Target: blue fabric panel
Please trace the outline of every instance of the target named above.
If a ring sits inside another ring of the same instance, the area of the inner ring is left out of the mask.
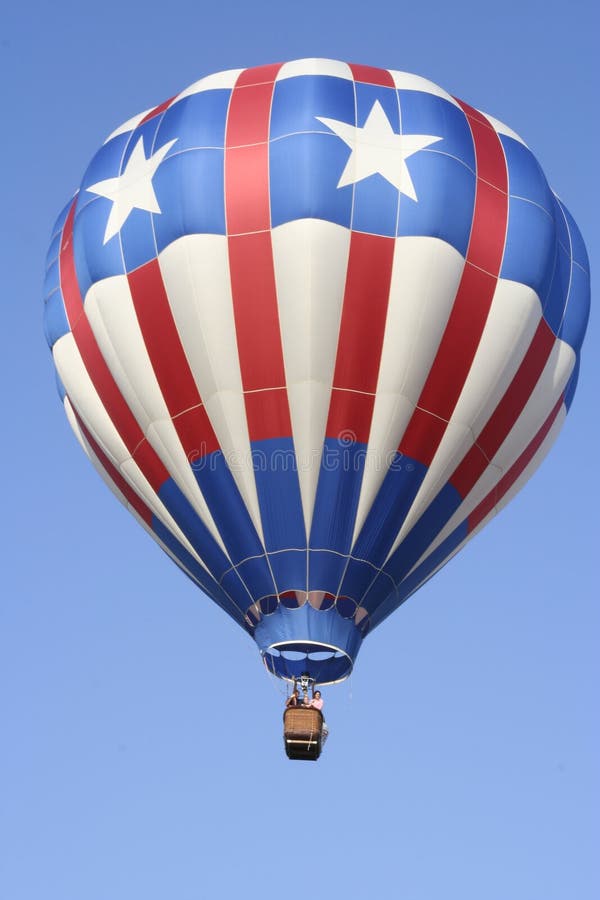
[[[346,656],[320,661],[307,658],[290,660],[280,656],[276,657],[266,652],[263,657],[268,671],[281,678],[291,680],[295,678],[299,679],[303,674],[308,674],[318,684],[325,684],[346,678],[351,673],[351,666]]]
[[[178,153],[184,150],[195,148],[224,148],[227,112],[231,94],[231,89],[217,89],[215,90],[203,91],[184,98],[175,103],[164,112],[157,133],[156,146],[159,147],[172,140],[178,139],[172,151]]]
[[[332,132],[325,134],[297,134],[271,142],[269,165],[272,228],[286,222],[307,217],[321,219],[349,227],[351,222],[353,187],[349,185],[338,189],[337,185],[347,160],[349,147]]]
[[[218,450],[195,461],[191,467],[223,542],[234,565],[251,556],[264,556],[263,547],[222,451]]]
[[[427,467],[421,463],[398,452],[394,458],[373,503],[362,528],[352,549],[352,555],[357,558],[367,560],[378,568],[382,566],[411,506],[427,472]]]
[[[295,457],[293,438],[282,437],[252,442],[252,455],[254,463],[256,485],[266,548],[268,552],[286,549],[302,549],[306,547],[306,537]]]
[[[277,593],[283,593],[287,591],[304,591],[308,590],[307,576],[308,554],[306,549],[296,550],[289,550],[269,554],[269,560],[277,588]]]
[[[154,515],[152,523],[153,530],[157,536],[169,549],[180,563],[189,571],[202,587],[203,591],[238,623],[242,624],[244,610],[235,608],[225,592],[197,562],[164,525]]]
[[[121,228],[119,234],[115,236],[116,240],[108,242],[118,244],[120,240],[126,271],[133,271],[156,257],[156,247],[151,213],[137,208],[133,208]]]
[[[423,563],[397,587],[402,600],[407,599],[419,585],[425,579],[445,560],[449,557],[468,535],[469,531],[467,519],[461,523]]]
[[[528,200],[540,206],[552,216],[554,209],[554,196],[537,161],[529,149],[520,142],[508,136],[499,135],[500,141],[503,147],[506,159],[508,174],[508,184],[509,196]]]
[[[565,396],[564,400],[567,410],[569,410],[573,400],[578,381],[580,368],[580,357],[578,357],[575,366],[568,383],[565,392]]]
[[[63,207],[55,222],[52,231],[53,244],[57,237],[60,243],[62,230],[71,207],[74,197]]]
[[[349,655],[353,660],[361,643],[362,638],[352,619],[343,619],[334,608],[327,610],[316,610],[307,603],[296,609],[289,609],[280,605],[275,613],[262,618],[255,631],[255,639],[260,649],[265,649],[275,644],[306,641],[324,644],[335,647]]]
[[[189,151],[168,156],[158,169],[153,182],[161,213],[152,215],[157,247],[159,252],[179,237],[188,234],[225,234],[224,165],[224,151],[210,149]]]
[[[378,569],[371,564],[361,559],[356,559],[352,556],[348,561],[339,590],[340,596],[350,597],[359,605],[363,595],[378,574]]]
[[[455,158],[474,173],[475,169],[475,155],[470,127],[463,111],[452,103],[441,97],[419,91],[399,90],[398,94],[400,102],[402,134],[424,134],[443,138],[424,151],[424,153],[440,153]],[[413,158],[408,160],[409,168]]]
[[[96,194],[87,191],[88,187],[99,182],[116,177],[119,175],[124,154],[131,137],[131,133],[126,133],[117,136],[102,146],[93,158],[84,175],[81,184],[81,189],[77,201],[77,212],[79,212],[92,201],[97,198]]]
[[[120,168],[115,174],[121,174],[126,168],[133,151],[141,139],[143,142],[144,155],[147,159],[163,145],[162,143],[157,143],[156,138],[157,132],[162,120],[164,113],[153,117],[146,122],[137,126],[134,130],[127,135],[128,139],[123,155]],[[170,151],[174,152],[175,148]]]
[[[557,205],[563,213],[566,220],[566,225],[569,233],[572,257],[575,263],[576,263],[589,273],[590,267],[587,251],[580,231],[569,211],[560,200],[556,198]]]
[[[337,595],[347,561],[347,555],[341,555],[328,550],[309,549],[308,556],[308,591],[323,591]]]
[[[571,264],[570,255],[560,243],[556,242],[554,263],[550,270],[552,275],[547,295],[543,298],[542,309],[543,315],[550,328],[556,333],[561,324],[564,313],[564,309],[569,287]]]
[[[354,86],[350,80],[329,76],[314,76],[306,75],[275,82],[270,123],[270,140],[302,132],[321,132],[330,133],[328,127],[318,120],[318,116],[335,119],[354,124],[355,120],[355,109]]]
[[[385,570],[390,576],[395,584],[399,584],[412,567],[427,549],[445,526],[460,505],[463,499],[455,488],[449,482],[442,489],[427,508],[385,566]]]
[[[389,87],[358,82],[355,84],[356,98],[356,120],[358,127],[363,128],[376,102],[378,102],[384,111],[392,129],[396,134],[400,134],[400,115],[398,93],[394,87]],[[343,121],[354,122],[353,117]],[[347,152],[350,153],[350,147]]]
[[[201,558],[215,579],[219,581],[224,572],[231,568],[231,563],[200,519],[192,506],[171,477],[163,483],[158,491],[158,496]]]
[[[380,607],[385,603],[390,605],[392,609],[396,608],[402,602],[400,594],[387,574],[381,571],[362,599],[361,604],[368,612],[371,620],[372,629],[380,619]]]
[[[55,381],[58,393],[61,400],[63,402],[66,395],[66,390],[62,381],[60,377],[56,371],[55,373]]]
[[[553,217],[534,203],[511,196],[509,200],[509,210],[506,242],[500,277],[528,285],[534,289],[542,303],[548,292],[552,275],[555,252],[555,230]]]
[[[440,145],[435,144],[408,158],[407,164],[415,189],[418,202],[405,195],[400,196],[398,235],[422,235],[440,238],[456,248],[465,257],[470,235],[474,204],[476,180],[474,174],[456,159],[433,150]]]
[[[252,596],[248,598],[246,607],[250,605],[252,601],[266,596],[270,596],[274,594],[276,589],[268,562],[264,554],[260,556],[247,560],[236,567],[239,576],[247,587],[249,592]]]
[[[46,257],[46,268],[49,269],[53,263],[57,260],[59,255],[62,235],[62,229],[60,232],[56,233],[51,242]]]
[[[59,265],[58,259],[56,257],[53,262],[51,262],[47,268],[43,286],[43,295],[46,300],[52,293],[60,288]]]
[[[91,284],[105,278],[124,273],[125,269],[118,235],[104,244],[103,243],[108,217],[112,206],[112,201],[99,197],[86,205],[76,214],[75,225],[73,232],[73,248],[77,277],[82,297],[84,299]]]
[[[397,228],[399,193],[396,187],[386,180],[381,174],[377,173],[355,184],[354,202],[352,224],[353,229],[363,232],[386,236],[395,237]]]
[[[588,274],[578,266],[573,266],[571,273],[571,281],[563,323],[559,331],[559,336],[579,353],[585,333],[590,313],[590,282]]]
[[[49,296],[44,305],[44,331],[49,347],[52,348],[58,339],[70,331],[66,316],[61,292],[57,290]]]

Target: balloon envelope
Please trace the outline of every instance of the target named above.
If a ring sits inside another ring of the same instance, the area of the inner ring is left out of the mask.
[[[363,637],[440,568],[515,494],[539,464],[561,427],[575,388],[579,353],[589,310],[588,260],[579,231],[523,141],[508,128],[416,75],[326,60],[304,60],[211,75],[115,130],[92,160],[76,194],[57,221],[48,257],[45,319],[67,417],[87,454],[116,495],[192,580],[254,637],[270,670],[284,678],[307,672],[320,682],[333,682],[349,674]]]

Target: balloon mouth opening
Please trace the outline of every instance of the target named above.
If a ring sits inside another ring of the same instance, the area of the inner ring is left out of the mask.
[[[334,684],[344,680],[352,673],[353,660],[344,650],[331,644],[304,640],[302,641],[286,641],[273,644],[261,651],[265,666],[270,673],[286,680],[292,680],[306,674],[313,678],[315,683],[323,685]]]

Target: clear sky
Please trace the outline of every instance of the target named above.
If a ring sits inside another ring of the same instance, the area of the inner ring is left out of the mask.
[[[101,4],[13,2],[0,21],[3,237],[2,466],[4,477],[0,622],[0,899],[7,900],[193,900],[236,897],[379,896],[416,900],[594,900],[600,895],[598,587],[598,394],[600,367],[598,320],[592,312],[577,395],[563,432],[545,464],[515,501],[447,567],[365,641],[351,681],[324,691],[331,738],[318,764],[287,762],[281,740],[282,685],[266,676],[253,641],[185,579],[111,496],[80,451],[63,416],[42,329],[42,277],[50,228],[96,149],[114,127],[210,72],[305,56],[323,56],[416,72],[508,124],[525,138],[584,233],[594,276],[598,255],[598,12],[593,1],[512,0],[492,6],[467,0],[406,3],[399,0],[218,3],[106,0]]]

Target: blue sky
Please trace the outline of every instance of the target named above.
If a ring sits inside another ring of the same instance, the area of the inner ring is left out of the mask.
[[[41,283],[50,228],[98,145],[116,125],[213,71],[305,56],[324,56],[416,72],[508,124],[525,138],[584,233],[594,274],[600,235],[595,206],[598,135],[596,92],[598,13],[591,2],[507,2],[489,9],[480,3],[329,2],[228,4],[115,2],[92,6],[61,0],[54,4],[13,5],[0,24],[4,127],[2,143],[4,349],[2,354],[4,510],[2,520],[3,598],[0,604],[0,891],[1,900],[191,900],[283,894],[293,900],[312,890],[343,897],[390,896],[410,900],[557,900],[598,897],[599,778],[597,553],[599,334],[592,312],[578,391],[564,430],[545,464],[515,501],[452,562],[364,643],[352,680],[325,692],[331,738],[319,764],[291,764],[282,753],[281,727],[282,686],[264,674],[254,643],[175,569],[106,490],[79,449],[62,414],[42,329]]]

